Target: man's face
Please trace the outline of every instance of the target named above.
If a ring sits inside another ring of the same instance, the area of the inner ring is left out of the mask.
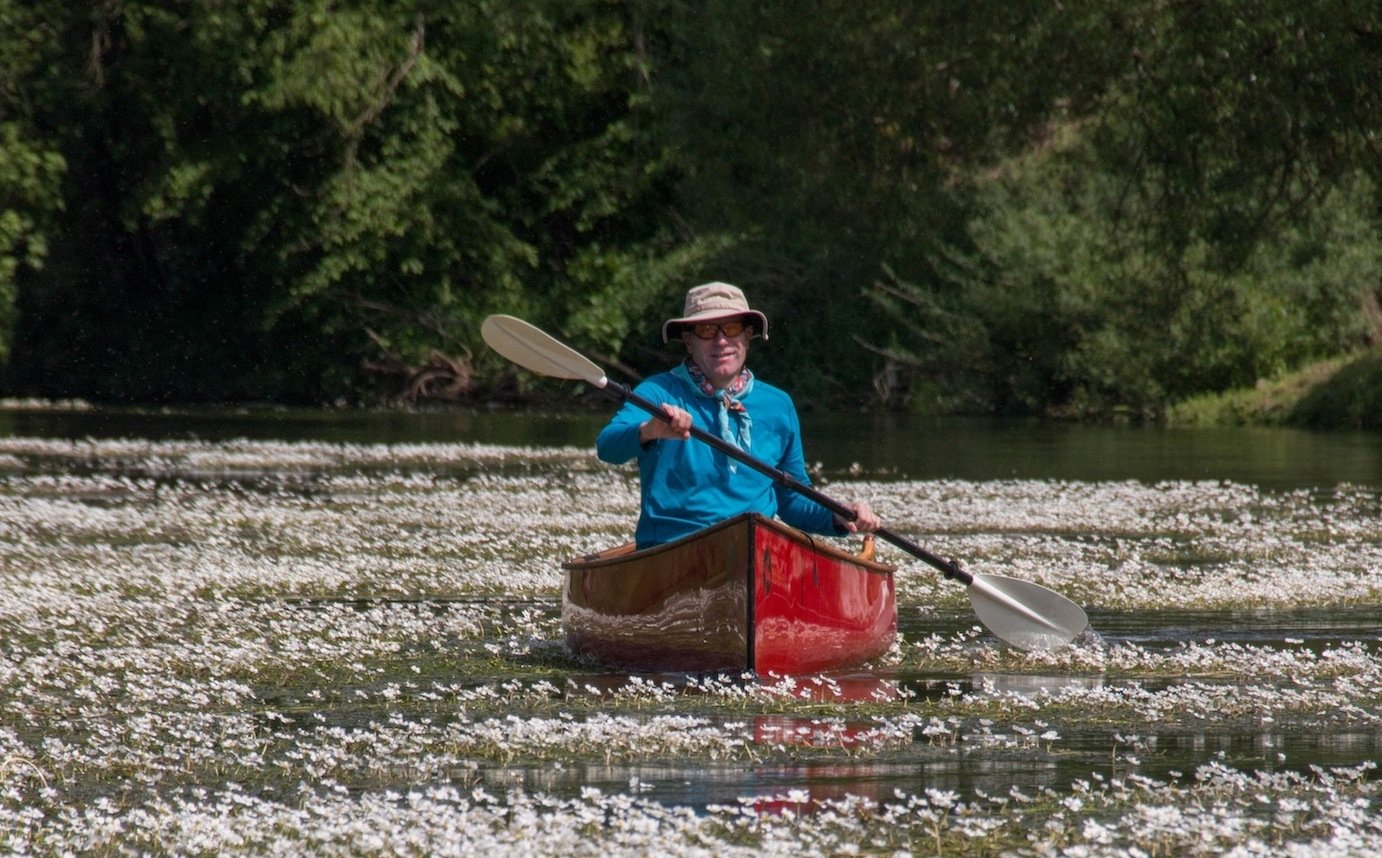
[[[720,388],[727,387],[745,366],[752,329],[744,324],[734,336],[729,335],[742,318],[735,316],[699,324],[682,333],[682,338],[693,360],[715,387]]]

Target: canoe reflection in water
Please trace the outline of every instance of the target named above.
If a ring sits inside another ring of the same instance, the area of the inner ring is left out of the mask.
[[[856,666],[886,653],[895,638],[897,619],[892,567],[846,551],[758,514],[744,514],[671,543],[636,552],[632,543],[566,563],[562,616],[567,645],[573,654],[611,666],[640,671],[752,671],[758,674],[799,675]]]
[[[813,814],[835,802],[865,800],[875,804],[891,798],[897,778],[910,779],[910,766],[881,762],[868,752],[879,744],[880,723],[867,717],[843,719],[829,716],[758,714],[730,719],[724,728],[746,731],[745,739],[766,749],[797,750],[809,758],[819,751],[846,749],[863,756],[851,761],[796,761],[790,752],[783,761],[728,765],[712,769],[697,768],[695,781],[700,787],[677,799],[697,804],[735,803],[755,813]],[[773,676],[718,677],[710,683],[756,686],[751,692],[767,701],[775,697],[810,703],[882,703],[910,696],[897,680],[863,672],[795,677]],[[702,694],[707,676],[671,672],[660,674],[588,674],[569,678],[567,694],[617,699],[628,693],[643,697],[656,692],[672,695]],[[669,801],[679,787],[693,782],[676,769],[661,769],[652,777],[659,795]],[[641,781],[650,780],[650,770],[646,767],[627,770]],[[911,736],[884,744],[911,743]]]

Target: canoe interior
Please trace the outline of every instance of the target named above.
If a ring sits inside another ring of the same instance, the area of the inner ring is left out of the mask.
[[[574,653],[616,667],[644,671],[754,671],[760,674],[804,674],[858,665],[887,651],[896,633],[896,615],[893,567],[865,560],[773,520],[750,514],[731,519],[678,541],[640,551],[628,544],[564,564],[563,622],[568,645]]]

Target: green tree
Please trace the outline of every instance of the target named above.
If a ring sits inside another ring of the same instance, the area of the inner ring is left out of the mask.
[[[1141,2],[1129,16],[1133,44],[1124,69],[1092,118],[1092,134],[1107,171],[1124,176],[1131,191],[1143,199],[1144,228],[1157,233],[1159,243],[1173,250],[1203,240],[1212,243],[1226,268],[1236,265],[1276,226],[1360,169],[1370,175],[1378,188],[1382,156],[1376,142],[1382,110],[1382,7],[1367,0],[1333,0],[1305,5],[1287,0],[1198,0],[1184,3]]]
[[[670,359],[656,331],[687,285],[707,278],[737,281],[774,318],[774,338],[754,362],[805,400],[894,398],[905,386],[937,407],[1155,412],[1168,397],[1241,380],[1357,340],[1357,303],[1376,305],[1372,252],[1376,228],[1382,11],[1362,0],[1301,5],[1290,0],[909,2],[670,0],[223,0],[81,4],[0,0],[0,325],[16,317],[3,383],[8,391],[125,400],[328,400],[361,395],[383,374],[392,393],[425,380],[409,372],[434,363],[456,390],[506,371],[478,345],[478,320],[495,309],[523,314],[636,375]]]
[[[960,239],[970,203],[965,179],[1028,143],[1055,117],[1083,108],[1100,91],[1111,45],[1086,37],[1098,19],[1094,4],[1026,2],[860,3],[795,0],[766,4],[669,2],[657,3],[667,40],[654,43],[653,108],[679,169],[678,212],[690,233],[720,241],[699,274],[738,283],[773,316],[778,337],[757,354],[754,362],[791,379],[794,390],[808,398],[826,396],[862,401],[871,398],[875,355],[858,347],[851,333],[875,334],[887,325],[862,298],[883,260],[942,289],[930,264],[938,248]]]
[[[659,157],[637,129],[637,59],[624,6],[602,2],[479,2],[459,4],[258,0],[208,3],[121,3],[83,9],[45,3],[53,23],[47,61],[22,82],[36,104],[33,124],[50,129],[69,166],[63,192],[67,211],[51,244],[55,263],[24,281],[22,344],[10,368],[11,387],[108,399],[322,399],[359,390],[362,361],[417,366],[434,350],[456,357],[449,364],[464,376],[483,313],[500,307],[551,322],[588,309],[587,286],[601,271],[656,258],[663,187]]]
[[[48,258],[49,236],[62,205],[58,187],[66,165],[60,153],[33,134],[32,113],[35,106],[22,83],[46,62],[42,39],[49,24],[36,8],[10,0],[0,0],[0,366],[9,358],[18,298],[18,283],[21,272],[41,269]]]
[[[1382,237],[1372,216],[1371,183],[1360,177],[1311,203],[1298,217],[1278,224],[1232,269],[1221,265],[1222,247],[1203,237],[1174,253],[1136,233],[1129,235],[1109,226],[1129,214],[1121,180],[1098,171],[1075,152],[1027,160],[1015,175],[986,187],[971,233],[977,252],[965,296],[973,317],[981,322],[992,401],[1000,409],[1027,413],[1057,410],[1102,414],[1122,409],[1158,417],[1169,403],[1201,392],[1243,385],[1363,342],[1367,332],[1360,304],[1370,288],[1382,279]]]
[[[1174,398],[1237,384],[1358,344],[1366,332],[1362,310],[1378,287],[1377,137],[1382,71],[1377,5],[1342,2],[1311,5],[1218,2],[1141,3],[1083,18],[1090,34],[1119,49],[1102,52],[1104,91],[1055,126],[1059,130],[996,170],[971,173],[976,206],[964,235],[937,252],[931,280],[881,284],[871,293],[897,326],[874,347],[898,364],[943,375],[927,396],[943,402],[956,386],[976,394],[979,407],[1022,413],[1061,411],[1157,415]],[[933,333],[948,322],[952,335],[940,341]]]

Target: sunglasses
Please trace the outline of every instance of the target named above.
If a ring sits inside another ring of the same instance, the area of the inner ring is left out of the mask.
[[[752,328],[739,319],[727,322],[717,323],[712,322],[696,324],[689,326],[689,330],[698,338],[704,340],[711,340],[716,338],[718,334],[722,334],[727,338],[732,339],[739,336],[747,329]]]

